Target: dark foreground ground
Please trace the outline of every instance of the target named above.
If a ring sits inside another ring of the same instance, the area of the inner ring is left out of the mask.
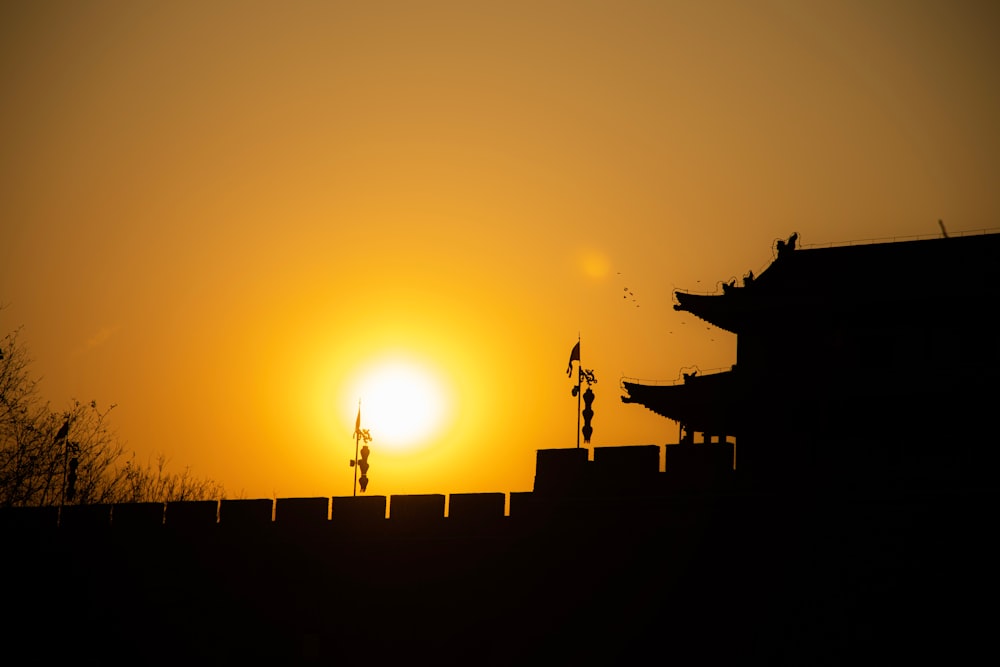
[[[0,537],[4,583],[1,663],[13,664],[17,655],[36,662],[154,665],[218,664],[489,665],[540,664],[773,664],[814,665],[943,660],[955,665],[996,656],[997,593],[996,500],[993,493],[927,493],[850,499],[786,494],[662,499],[629,513],[579,504],[484,522],[380,522],[364,527],[291,528],[170,530],[10,530]]]

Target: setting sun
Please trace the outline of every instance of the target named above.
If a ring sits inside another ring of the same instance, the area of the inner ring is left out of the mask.
[[[369,430],[375,442],[384,447],[397,450],[409,449],[425,444],[442,430],[447,413],[447,404],[444,391],[440,382],[431,371],[411,361],[396,359],[385,359],[363,371],[354,384],[354,391],[361,402],[362,427]]]

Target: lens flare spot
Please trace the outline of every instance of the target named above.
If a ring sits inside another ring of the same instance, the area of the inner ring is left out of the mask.
[[[591,249],[580,250],[577,259],[578,265],[581,271],[588,277],[596,280],[604,278],[610,271],[610,263],[607,257],[601,252]]]

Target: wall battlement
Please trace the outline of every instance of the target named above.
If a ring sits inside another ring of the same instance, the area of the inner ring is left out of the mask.
[[[732,477],[732,443],[691,445],[595,447],[592,461],[588,449],[544,449],[539,451],[533,492],[490,493],[421,494],[243,499],[88,505],[69,505],[62,507],[3,508],[0,512],[0,530],[41,530],[58,528],[76,531],[99,530],[147,530],[158,527],[186,530],[204,529],[214,526],[228,530],[266,529],[271,526],[290,529],[371,528],[385,522],[408,525],[446,523],[454,527],[501,523],[505,518],[528,519],[555,500],[587,507],[586,513],[602,507],[610,512],[626,510],[621,499],[654,499],[686,491],[725,490]],[[666,472],[660,468],[661,454],[665,448]]]
[[[557,512],[561,520],[602,518],[628,522],[633,516],[655,521],[655,514],[681,502],[720,502],[751,495],[824,494],[832,498],[863,494],[925,493],[960,488],[942,483],[906,489],[885,478],[869,479],[867,486],[850,486],[859,480],[841,479],[841,485],[830,487],[827,479],[797,479],[797,486],[765,489],[745,485],[733,465],[735,443],[719,441],[681,444],[595,447],[592,452],[582,448],[543,449],[536,452],[536,472],[533,491],[502,493],[407,494],[257,499],[234,499],[53,507],[0,508],[0,534],[58,530],[76,534],[107,531],[121,533],[159,529],[193,531],[216,528],[229,534],[271,530],[292,531],[329,530],[341,533],[403,530],[472,531],[501,528],[504,524],[551,520]],[[997,490],[982,486],[979,491]]]
[[[936,620],[946,608],[951,623],[976,627],[960,592],[973,589],[991,597],[1000,591],[992,574],[998,553],[988,526],[1000,504],[997,492],[811,495],[802,490],[747,492],[723,464],[733,448],[709,443],[699,451],[646,446],[587,450],[539,450],[535,489],[527,492],[259,499],[66,507],[60,523],[57,508],[16,508],[0,514],[0,567],[7,575],[6,595],[17,611],[5,627],[12,655],[40,633],[60,640],[46,644],[46,655],[68,661],[94,657],[115,664],[176,665],[196,661],[224,664],[518,664],[543,655],[560,664],[619,664],[656,655],[683,661],[809,664],[818,657],[834,665],[886,646],[892,652],[913,645],[912,637],[949,637]],[[887,630],[885,618],[892,618],[906,635]],[[880,637],[863,634],[878,627]]]

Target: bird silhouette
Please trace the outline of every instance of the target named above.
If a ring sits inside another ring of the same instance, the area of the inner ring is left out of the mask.
[[[626,286],[623,289],[623,299],[630,299],[631,297],[631,302],[635,304],[637,308],[639,306],[638,299],[635,297],[634,292]]]

